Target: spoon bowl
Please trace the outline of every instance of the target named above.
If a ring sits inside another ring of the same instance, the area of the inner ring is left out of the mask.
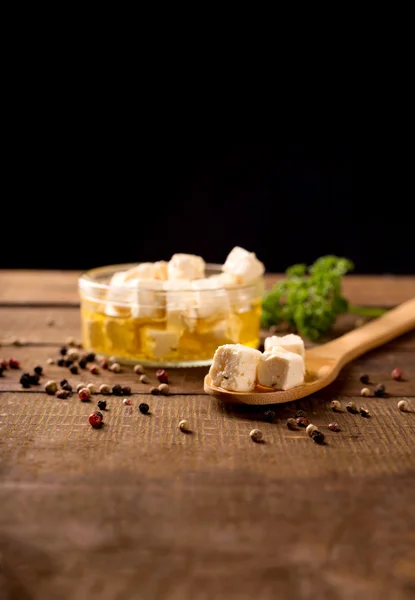
[[[384,315],[330,342],[306,350],[305,357],[306,374],[304,384],[287,390],[278,391],[258,385],[252,392],[235,392],[214,386],[208,373],[204,380],[204,388],[205,392],[218,398],[225,402],[240,404],[259,405],[277,404],[294,401],[310,395],[322,389],[334,381],[343,367],[354,359],[368,351],[381,345],[415,328],[415,298],[414,298],[389,311]]]

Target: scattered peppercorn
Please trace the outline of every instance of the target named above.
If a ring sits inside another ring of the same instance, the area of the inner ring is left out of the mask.
[[[275,420],[276,416],[276,414],[275,412],[271,410],[267,410],[264,414],[264,417],[267,422],[271,423]]]
[[[181,420],[179,423],[179,428],[181,431],[186,433],[190,431],[190,423],[186,420]]]
[[[341,410],[341,403],[337,400],[333,400],[331,403],[331,409],[335,412],[340,412]]]
[[[311,433],[311,437],[314,442],[318,444],[323,444],[325,436],[324,435],[321,431],[317,430],[315,430]]]
[[[5,370],[7,369],[9,365],[8,366],[8,361],[4,360],[5,359],[0,359],[0,364],[4,371]]]
[[[38,375],[41,376],[43,374],[43,370],[42,366],[37,366],[34,368],[34,372]]]
[[[76,365],[72,365],[70,368],[70,372],[74,375],[78,374],[79,370],[78,371],[78,366]]]
[[[262,432],[258,429],[252,429],[249,435],[254,442],[259,442],[261,441],[263,436]]]
[[[83,402],[86,402],[90,400],[91,393],[90,392],[88,388],[81,388],[83,389],[79,390],[78,395],[79,399]]]
[[[100,372],[98,366],[94,365],[92,366],[91,366],[89,370],[91,374],[98,375]]]
[[[297,428],[297,424],[295,419],[293,418],[289,418],[288,420],[287,418],[286,424],[288,428],[288,429],[292,430],[296,430]]]
[[[138,407],[140,412],[143,414],[147,414],[149,411],[149,405],[146,403],[140,403],[139,407]]]
[[[20,367],[20,362],[13,358],[10,358],[9,361],[9,367],[12,369],[19,369]]]
[[[67,358],[75,362],[76,361],[78,360],[80,356],[78,350],[74,348],[71,348],[68,352],[67,356],[69,357]]]
[[[399,410],[403,412],[408,412],[410,411],[410,407],[408,402],[405,400],[400,400],[397,405]]]
[[[66,399],[69,397],[70,393],[70,392],[64,389],[60,390],[56,393],[57,398],[62,399]]]
[[[360,408],[360,413],[362,417],[368,418],[370,417],[370,413],[368,409],[361,407]]]
[[[110,387],[106,384],[102,384],[99,389],[99,393],[104,395],[108,395],[112,392],[111,391]]]
[[[65,365],[65,359],[63,358],[61,358],[57,360],[57,365],[60,367],[64,367]]]
[[[57,384],[55,381],[51,380],[45,384],[45,389],[46,393],[50,395],[54,395],[57,392],[58,388]]]
[[[27,389],[31,387],[30,378],[30,374],[28,373],[23,373],[21,376],[19,381],[23,388]]]
[[[31,385],[39,385],[40,376],[38,374],[34,373],[30,375],[29,380]]]
[[[352,402],[347,403],[346,408],[346,409],[349,413],[356,414],[359,412],[355,403],[351,401]]]
[[[4,375],[3,374],[3,370],[4,372],[3,366],[0,365],[0,376]]]
[[[359,393],[363,396],[368,397],[371,395],[371,392],[369,388],[362,388],[361,392]]]
[[[109,370],[113,372],[118,373],[121,371],[121,367],[119,363],[115,362],[109,366]]]
[[[309,424],[306,429],[306,432],[311,438],[311,434],[315,431],[319,429],[314,425],[312,424]]]
[[[149,382],[147,375],[143,374],[142,374],[139,379],[141,383],[144,383],[145,384]]]
[[[66,340],[66,345],[69,346],[74,346],[76,345],[76,341],[75,338],[71,337],[68,337]]]
[[[123,404],[126,405],[131,405],[131,400],[127,398],[124,398],[123,400]]]
[[[51,358],[47,358],[46,362],[47,362],[48,365],[53,365],[57,362],[55,360]]]
[[[67,354],[67,348],[65,347],[61,347],[60,352],[61,355],[64,356]]]
[[[395,368],[392,372],[391,375],[393,379],[397,381],[401,380],[403,375],[403,371],[399,368]]]
[[[76,340],[75,342],[75,346],[80,349],[83,349],[83,345],[81,341],[80,340]]]
[[[362,374],[360,377],[360,379],[361,383],[365,384],[369,384],[370,380],[369,375],[365,374]]]
[[[86,362],[85,358],[81,358],[78,363],[79,367],[82,369],[86,369],[87,365],[87,360]]]
[[[64,379],[60,381],[60,386],[62,387],[69,382],[68,381],[67,379],[66,379]]]
[[[296,420],[297,425],[301,427],[307,427],[309,423],[309,422],[306,417],[298,417]]]
[[[136,374],[143,374],[144,372],[144,367],[142,365],[138,364],[136,364],[133,369]]]
[[[158,395],[160,394],[160,390],[156,387],[151,387],[150,390],[149,390],[152,395]]]
[[[73,389],[72,385],[68,382],[62,386],[62,389],[66,391],[71,392],[73,391]]]
[[[85,360],[88,362],[94,362],[96,357],[95,353],[91,352],[90,352],[85,355]]]
[[[65,367],[71,368],[70,367],[75,363],[70,359],[65,359]]]
[[[82,389],[86,387],[87,387],[85,383],[82,382],[78,384],[77,383],[76,390],[78,392]]]
[[[109,363],[108,359],[104,358],[101,358],[99,362],[101,368],[105,370],[108,369]]]
[[[331,431],[335,431],[336,432],[340,431],[340,428],[337,422],[332,422],[330,423],[329,423],[328,427]]]
[[[100,408],[102,410],[106,410],[107,405],[107,401],[105,400],[99,400],[97,403],[98,408]]]
[[[93,428],[100,428],[102,425],[103,418],[100,412],[95,412],[90,415],[88,419],[90,424]]]
[[[110,356],[108,360],[110,364],[112,364],[116,362],[117,362],[117,358],[114,356]]]
[[[296,418],[301,417],[306,417],[306,415],[305,411],[301,410],[297,410],[295,416]]]
[[[374,395],[378,397],[383,397],[385,394],[385,386],[382,384],[377,384],[374,391]]]
[[[167,371],[163,369],[160,369],[156,371],[156,376],[160,383],[168,383],[168,375]]]
[[[122,386],[122,395],[127,395],[125,396],[131,395],[131,387],[129,386]]]
[[[89,383],[87,386],[91,394],[96,394],[97,392],[97,388],[94,383]]]
[[[169,388],[168,384],[164,383],[163,383],[159,385],[158,388],[161,394],[166,395],[170,394],[169,393]]]
[[[112,388],[112,394],[116,395],[117,396],[121,396],[122,394],[122,389],[121,385],[117,384],[115,384]]]

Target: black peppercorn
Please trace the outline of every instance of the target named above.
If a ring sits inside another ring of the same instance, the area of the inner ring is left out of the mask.
[[[318,444],[323,444],[324,442],[324,434],[318,430],[314,430],[311,434],[311,437],[314,442]]]
[[[97,403],[98,408],[100,408],[102,410],[106,410],[107,402],[104,400],[99,400]]]
[[[43,372],[43,370],[42,366],[37,366],[34,369],[34,371],[37,375],[41,376]]]
[[[159,388],[154,387],[150,388],[150,393],[153,395],[160,395],[160,390],[158,389]]]
[[[4,375],[3,374],[4,369],[2,365],[0,365],[0,376]]]
[[[298,426],[303,427],[307,427],[309,423],[306,417],[300,416],[301,417],[297,417],[296,422]]]
[[[65,366],[69,368],[74,364],[73,360],[69,359],[66,359],[65,362]]]
[[[71,392],[73,391],[73,389],[72,385],[68,382],[63,385],[62,384],[62,389],[66,391]]]
[[[264,413],[264,417],[266,421],[271,423],[274,421],[276,417],[276,413],[275,412],[271,410],[268,410]]]
[[[370,380],[368,375],[366,374],[362,374],[360,377],[360,379],[361,383],[366,384],[368,384]]]
[[[112,394],[119,396],[123,395],[122,389],[121,385],[117,384],[115,384],[112,388]]]
[[[346,408],[349,413],[356,414],[359,412],[355,403],[353,402],[349,402],[346,406]]]
[[[369,418],[370,416],[370,411],[365,408],[361,407],[360,409],[360,413],[362,417]]]
[[[305,411],[301,410],[296,411],[296,415],[295,413],[296,418],[302,417],[306,417],[306,415]]]
[[[29,376],[29,383],[33,385],[38,385],[39,383],[40,377],[38,374],[34,373]]]
[[[129,386],[122,386],[122,395],[126,396],[131,395],[131,387]]]
[[[85,358],[81,358],[83,359],[79,360],[79,364],[78,362],[80,368],[82,369],[86,369],[87,365],[87,360],[86,362]]]
[[[382,384],[377,384],[374,391],[374,395],[378,397],[383,397],[385,394],[385,386]]]
[[[74,375],[78,374],[79,370],[78,371],[78,367],[77,365],[73,365],[71,366],[70,367],[70,372]]]
[[[149,405],[146,403],[141,403],[138,407],[141,413],[146,414],[149,412]]]
[[[94,362],[95,360],[95,353],[94,353],[90,352],[92,353],[87,353],[84,357],[87,362]]]
[[[63,367],[65,366],[65,362],[66,362],[64,358],[61,358],[57,360],[57,364],[59,367]]]
[[[61,355],[64,356],[67,354],[67,348],[65,347],[61,347],[60,352]]]
[[[22,387],[27,389],[30,388],[31,384],[30,381],[30,377],[31,377],[29,373],[23,373],[20,378],[20,380],[19,380]]]
[[[297,428],[297,424],[295,419],[293,418],[289,418],[286,423],[288,429],[292,430],[296,430]]]
[[[66,379],[64,379],[60,381],[60,386],[62,387],[69,382],[68,381],[67,379]]]

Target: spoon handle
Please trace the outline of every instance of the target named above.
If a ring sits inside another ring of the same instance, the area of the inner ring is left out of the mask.
[[[368,351],[381,345],[415,328],[415,298],[414,298],[403,303],[397,307],[389,311],[382,316],[326,344],[319,347],[322,355],[335,359],[343,366],[352,360]]]

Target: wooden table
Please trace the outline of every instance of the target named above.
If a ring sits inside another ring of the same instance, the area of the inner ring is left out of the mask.
[[[0,600],[76,600],[163,600],[326,599],[403,600],[415,597],[415,412],[407,414],[397,411],[397,401],[406,396],[415,409],[415,331],[371,353],[345,368],[336,382],[321,393],[293,405],[279,406],[275,424],[263,422],[263,410],[226,407],[203,393],[202,380],[206,369],[171,371],[172,396],[152,397],[131,371],[96,377],[97,381],[130,383],[133,387],[132,407],[124,406],[119,398],[109,397],[104,429],[94,431],[86,421],[93,405],[48,396],[40,389],[21,390],[18,371],[8,371],[0,380]],[[15,356],[26,370],[44,364],[46,377],[61,380],[68,371],[45,363],[48,357],[55,357],[67,336],[80,336],[76,272],[1,272],[0,277],[0,354],[5,358]],[[415,277],[348,277],[344,291],[353,303],[391,307],[415,295]],[[289,431],[284,423],[299,407],[326,433],[327,445],[318,447],[302,431]],[[373,415],[369,420],[345,412],[334,416],[328,403],[334,398],[366,405]],[[359,375],[367,371],[373,383],[385,382],[389,397],[361,399]],[[248,436],[253,426],[262,429],[266,443],[254,444]],[[176,426],[183,417],[190,421],[193,433],[185,436]],[[337,334],[353,326],[355,318],[345,317],[338,322]],[[395,366],[404,369],[405,381],[394,382],[389,375]],[[136,408],[143,399],[151,404],[151,416],[142,416]],[[329,432],[326,425],[336,417],[342,431],[338,433]],[[94,378],[83,374],[69,377],[72,383]],[[23,345],[10,347],[15,336]]]

